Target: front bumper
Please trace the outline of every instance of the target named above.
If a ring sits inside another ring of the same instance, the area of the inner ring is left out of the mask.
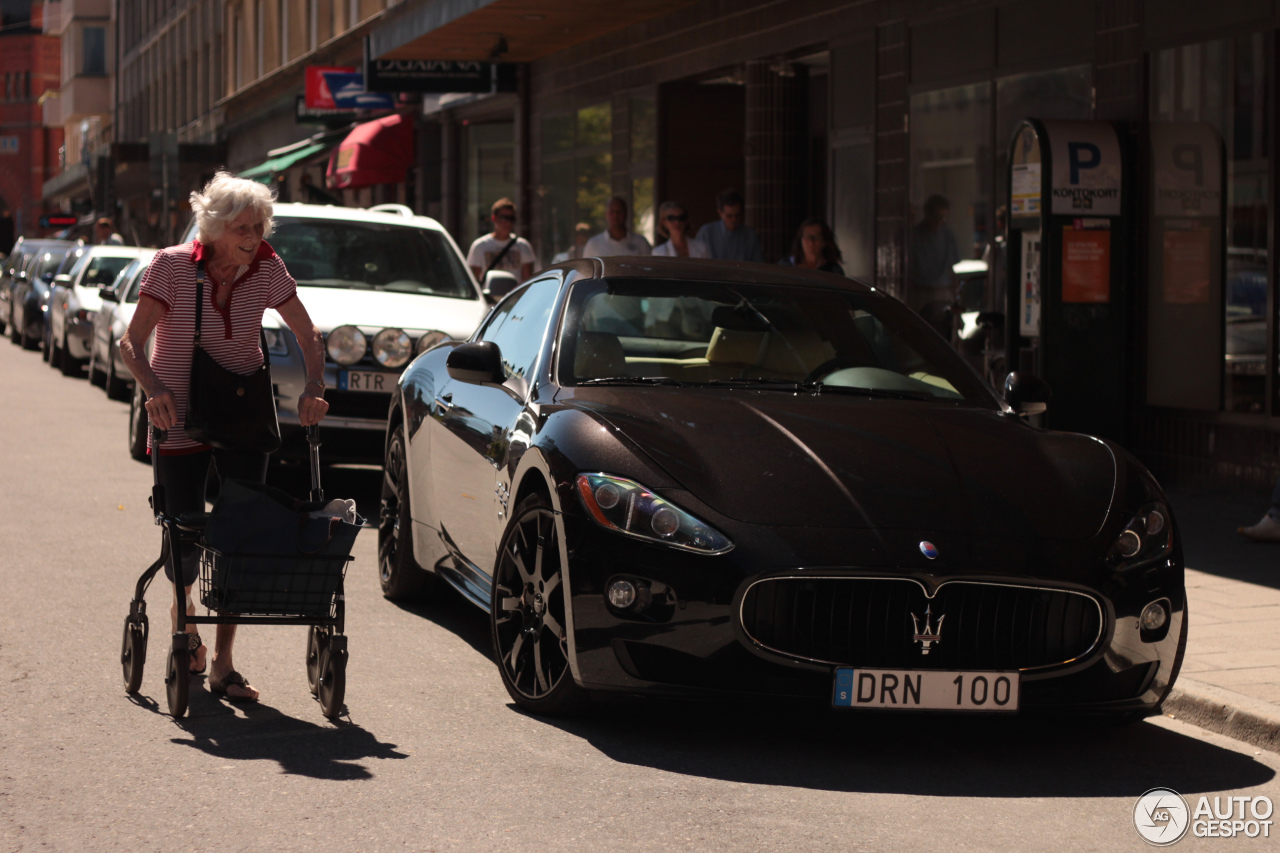
[[[609,534],[582,517],[566,512],[564,518],[574,561],[570,567],[577,680],[586,688],[598,691],[671,695],[769,697],[831,703],[836,663],[808,660],[763,648],[744,632],[739,609],[746,589],[760,577],[803,577],[806,572],[837,577],[888,576],[891,570],[825,566],[819,570],[790,568],[759,559],[788,550],[809,551],[818,566],[816,551],[858,553],[858,531],[763,531],[757,542],[716,557],[689,554]],[[1102,610],[1101,629],[1089,652],[1069,662],[1022,671],[1020,708],[1091,713],[1152,710],[1159,705],[1177,674],[1185,614],[1181,564],[1148,576],[1139,589],[1105,588],[1100,584],[1091,589]],[[640,611],[619,612],[606,602],[604,592],[611,580],[621,576],[648,587],[650,604]],[[1157,639],[1142,636],[1137,623],[1142,606],[1156,598],[1170,599],[1171,616],[1167,630]],[[982,580],[1079,590],[1089,586],[1059,578],[983,576]],[[841,660],[839,665],[882,665],[858,660]],[[952,578],[979,577],[959,569]]]

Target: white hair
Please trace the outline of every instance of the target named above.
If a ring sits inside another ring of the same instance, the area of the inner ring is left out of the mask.
[[[272,212],[276,194],[268,186],[251,180],[239,178],[226,171],[216,173],[201,191],[191,192],[189,199],[196,218],[199,239],[203,244],[218,239],[224,232],[227,226],[246,210],[251,209],[260,216],[264,226],[264,238],[273,232]]]

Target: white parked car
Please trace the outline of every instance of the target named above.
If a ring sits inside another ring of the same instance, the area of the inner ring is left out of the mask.
[[[96,245],[86,247],[70,271],[55,278],[49,301],[49,318],[51,347],[50,363],[67,375],[78,375],[89,359],[94,316],[102,305],[100,289],[113,283],[121,271],[143,251],[139,248],[114,245]]]
[[[111,399],[126,400],[133,381],[121,355],[119,345],[136,309],[142,278],[157,250],[141,249],[138,257],[134,259],[121,271],[112,284],[99,290],[102,304],[93,319],[89,364],[89,377],[92,384],[103,386]]]
[[[298,295],[326,339],[326,397],[330,406],[323,428],[326,460],[381,460],[391,394],[405,366],[419,353],[445,340],[467,338],[487,313],[490,305],[450,235],[436,220],[416,215],[404,205],[384,205],[368,209],[302,204],[277,204],[274,208],[274,233],[267,238],[298,283]],[[300,455],[305,447],[296,407],[307,378],[297,341],[276,312],[267,311],[263,323],[284,446],[283,455]],[[493,299],[512,288],[515,279],[491,274]],[[194,223],[185,240],[195,239]],[[141,406],[140,395],[134,394],[136,408]]]

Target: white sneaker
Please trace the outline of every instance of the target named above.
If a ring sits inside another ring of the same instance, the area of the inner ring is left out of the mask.
[[[1246,527],[1238,527],[1237,532],[1250,540],[1261,542],[1280,542],[1280,521],[1267,514],[1256,524]]]

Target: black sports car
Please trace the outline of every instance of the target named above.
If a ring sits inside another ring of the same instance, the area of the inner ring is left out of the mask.
[[[1011,374],[1002,399],[938,336],[897,300],[855,281],[789,268],[723,262],[632,258],[579,260],[550,268],[500,302],[468,342],[449,342],[424,353],[405,371],[390,410],[380,533],[381,588],[390,599],[416,595],[441,578],[489,613],[502,680],[517,704],[541,714],[568,711],[597,691],[809,697],[848,708],[1008,711],[1046,708],[1141,717],[1157,708],[1175,681],[1186,640],[1186,610],[1181,548],[1164,494],[1143,466],[1111,441],[1035,428],[1026,416],[1044,410],[1049,389],[1030,376]]]

